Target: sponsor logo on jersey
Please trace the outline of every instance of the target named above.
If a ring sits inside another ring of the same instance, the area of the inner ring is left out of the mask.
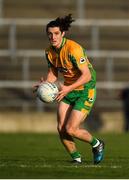
[[[82,64],[86,62],[86,59],[83,57],[81,57],[80,62],[80,64]]]
[[[89,100],[88,98],[89,102],[93,102],[93,98],[89,98]]]

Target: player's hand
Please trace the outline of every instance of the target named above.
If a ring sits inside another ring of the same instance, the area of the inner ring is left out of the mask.
[[[57,101],[59,102],[60,101],[72,90],[70,86],[66,86],[60,83],[60,90],[56,98]]]
[[[33,86],[33,92],[34,94],[37,90],[39,86],[42,82],[45,82],[43,77],[41,77],[39,82],[37,83]]]

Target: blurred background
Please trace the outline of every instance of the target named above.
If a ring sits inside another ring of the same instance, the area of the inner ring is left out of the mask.
[[[63,16],[72,13],[74,19],[76,19],[71,29],[66,35],[67,37],[76,41],[86,48],[87,55],[97,72],[97,99],[93,109],[86,123],[87,128],[94,131],[105,132],[116,132],[120,133],[125,132],[125,119],[123,99],[128,99],[127,97],[123,98],[122,93],[125,87],[129,87],[129,0],[75,0],[54,0],[50,1],[46,0],[0,0],[0,132],[56,132],[56,104],[45,104],[39,101],[32,92],[33,85],[39,80],[41,76],[45,76],[47,72],[47,65],[44,54],[44,49],[48,46],[48,42],[45,31],[46,24],[51,20],[59,16]]]

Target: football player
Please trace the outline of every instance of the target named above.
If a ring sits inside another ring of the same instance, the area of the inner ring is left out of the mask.
[[[58,129],[57,127],[59,133],[60,139],[62,143],[72,158],[74,163],[82,163],[81,155],[76,146],[74,139],[75,138],[90,144],[92,148],[94,164],[98,164],[102,161],[104,153],[104,142],[95,137],[89,132],[81,126],[81,125],[89,114],[92,108],[96,98],[96,73],[92,65],[89,61],[87,57],[85,49],[75,41],[66,38],[65,35],[66,31],[68,31],[70,27],[72,22],[74,21],[70,14],[64,17],[59,17],[54,20],[49,22],[46,27],[46,33],[50,42],[50,46],[45,51],[48,64],[48,73],[46,79],[42,78],[41,82],[42,81],[54,82],[57,81],[59,72],[63,74],[64,80],[64,84],[60,84],[60,90],[56,99],[58,102],[57,115]]]

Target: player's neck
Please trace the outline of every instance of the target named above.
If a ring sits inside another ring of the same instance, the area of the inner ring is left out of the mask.
[[[52,46],[55,51],[58,52],[59,52],[64,45],[66,41],[66,38],[63,37],[61,42],[58,46],[54,47],[56,46]]]

